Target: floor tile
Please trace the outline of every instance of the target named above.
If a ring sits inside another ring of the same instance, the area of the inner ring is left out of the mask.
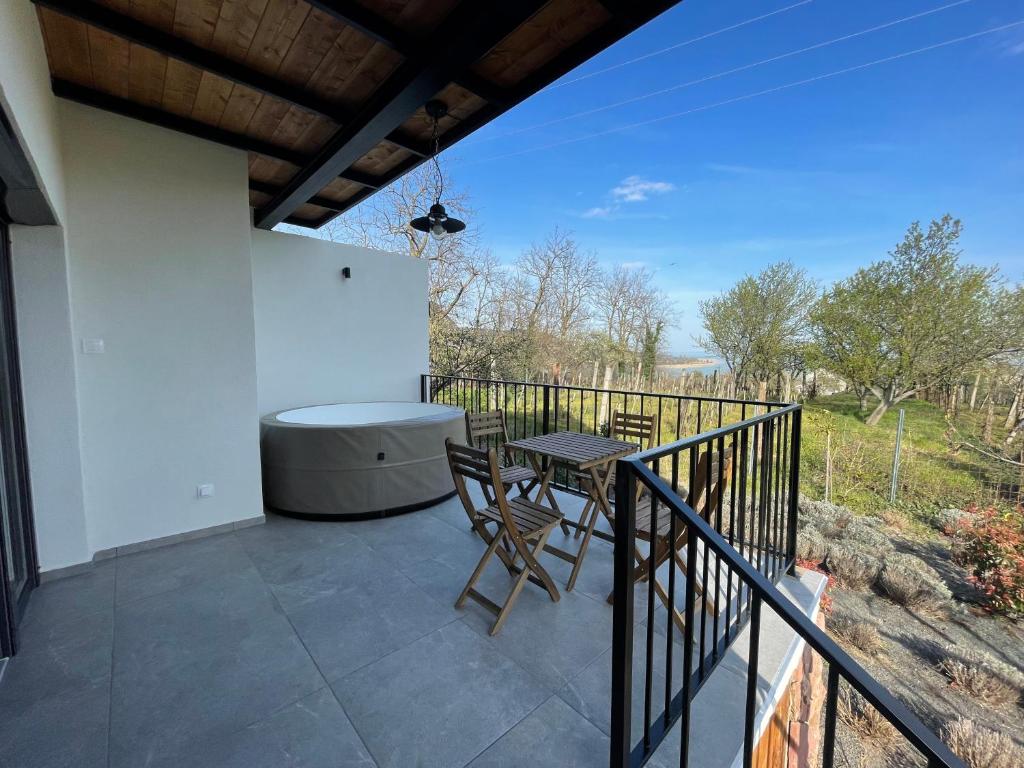
[[[110,687],[108,681],[104,680],[67,690],[62,693],[36,699],[28,704],[0,695],[0,766],[7,768],[106,768]],[[4,687],[4,693],[8,682],[5,676]]]
[[[380,768],[415,766],[422,768],[464,766],[549,697],[547,691],[529,674],[464,625],[456,621],[332,684],[334,690]]]
[[[552,697],[503,736],[470,764],[470,768],[502,768],[513,765],[527,765],[533,768],[594,768],[608,764],[610,745],[608,737],[556,696]]]
[[[364,541],[382,557],[384,562],[395,564],[429,558],[440,555],[459,545],[470,535],[469,530],[461,531],[425,512],[421,511],[375,521],[351,523],[353,532]]]
[[[85,573],[44,583],[33,590],[22,626],[26,632],[36,625],[46,627],[58,622],[72,621],[95,612],[112,612],[114,601],[115,563],[111,560],[98,563]]]
[[[327,680],[332,681],[381,657],[458,618],[453,608],[437,602],[401,573],[395,572],[345,585],[338,585],[318,579],[273,587],[296,631]]]
[[[121,604],[182,588],[201,584],[216,577],[252,569],[252,563],[233,534],[228,533],[123,556],[116,558],[117,575],[116,602]]]
[[[263,526],[238,532],[237,537],[268,584],[281,585],[307,581],[319,577],[326,585],[351,584],[380,573],[381,557],[356,535],[345,532],[346,523],[326,523],[302,521],[298,524]]]
[[[558,603],[552,602],[546,591],[529,583],[520,595],[499,633],[491,638],[488,633],[494,619],[493,614],[471,601],[466,601],[464,622],[490,641],[495,647],[546,684],[553,694],[611,646],[612,607],[583,595],[562,593]],[[501,593],[487,595],[496,602],[503,603],[508,586]]]
[[[23,628],[20,634],[20,652],[8,662],[0,689],[0,699],[5,704],[17,704],[24,706],[51,696],[67,695],[81,688],[99,684],[109,685],[111,672],[113,641],[113,609],[106,611],[88,613],[73,619],[49,622],[36,621]]]
[[[219,768],[377,768],[374,762],[329,688],[325,688],[283,708],[266,718],[226,735],[219,734],[177,753],[157,756],[146,768],[178,768],[182,766],[207,766]]]
[[[209,580],[198,586],[167,592],[120,607],[116,614],[111,729],[111,766],[134,766],[217,733],[229,733],[323,687],[324,680],[255,570]]]

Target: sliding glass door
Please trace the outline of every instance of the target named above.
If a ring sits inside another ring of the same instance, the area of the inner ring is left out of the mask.
[[[25,609],[30,591],[37,584],[37,573],[26,455],[11,268],[9,232],[0,209],[0,657],[13,655],[17,648],[17,626]]]

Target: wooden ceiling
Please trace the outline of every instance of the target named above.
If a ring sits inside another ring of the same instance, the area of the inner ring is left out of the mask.
[[[257,227],[270,228],[283,221],[316,229],[423,162],[428,155],[432,124],[422,106],[433,97],[445,101],[450,114],[439,123],[441,150],[452,145],[679,1],[669,0],[178,0],[35,0],[44,36],[54,91],[59,96],[249,151],[250,203]]]

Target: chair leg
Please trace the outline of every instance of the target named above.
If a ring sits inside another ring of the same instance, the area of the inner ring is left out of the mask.
[[[481,558],[473,572],[469,580],[460,594],[455,604],[455,608],[461,608],[472,589],[482,573],[488,561],[498,547],[499,543],[505,536],[505,530],[504,526],[500,526],[497,533],[493,538],[484,554]]]
[[[538,538],[532,552],[528,551],[522,553],[525,566],[519,574],[498,614],[497,618],[489,631],[490,636],[496,635],[502,627],[519,595],[532,573],[541,580],[554,602],[558,602],[559,598],[558,592],[547,573],[537,562],[534,555],[538,550],[542,550],[551,532],[550,527]]]

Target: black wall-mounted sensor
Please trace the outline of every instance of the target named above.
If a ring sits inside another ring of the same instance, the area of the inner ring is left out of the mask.
[[[344,267],[341,271],[341,276],[345,279],[349,279],[351,276],[351,267]]]
[[[377,455],[377,461],[381,461],[385,460],[385,453],[380,451]]]

